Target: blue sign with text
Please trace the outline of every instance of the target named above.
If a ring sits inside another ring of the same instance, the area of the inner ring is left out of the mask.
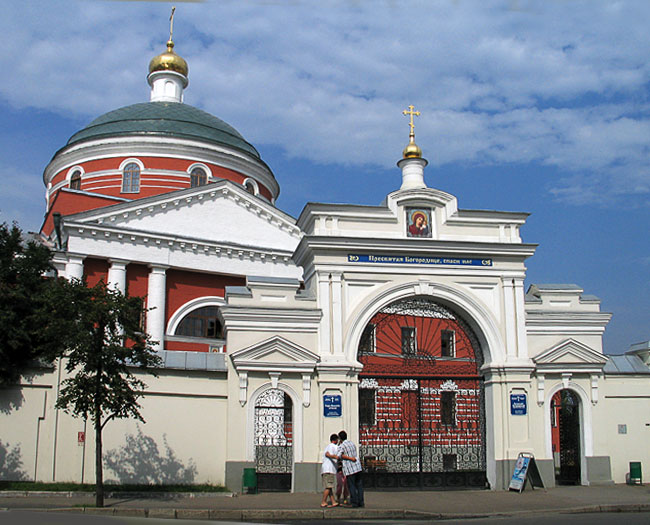
[[[526,394],[510,394],[511,415],[527,415],[527,398]]]
[[[341,417],[342,413],[342,408],[341,395],[324,395],[323,397],[324,417]]]
[[[396,264],[436,265],[448,265],[475,266],[492,267],[492,259],[457,258],[453,257],[436,257],[408,255],[383,255],[361,254],[348,254],[348,262],[361,263]]]

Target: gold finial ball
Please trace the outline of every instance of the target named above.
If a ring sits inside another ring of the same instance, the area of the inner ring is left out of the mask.
[[[410,141],[408,145],[404,148],[403,153],[404,158],[422,158],[422,150],[414,141]]]
[[[150,61],[149,68],[149,72],[150,74],[156,71],[174,71],[187,77],[189,69],[187,63],[183,58],[173,52],[174,43],[170,39],[167,43],[167,51],[155,57]]]

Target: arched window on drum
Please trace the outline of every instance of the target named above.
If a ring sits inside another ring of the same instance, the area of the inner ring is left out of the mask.
[[[195,187],[202,186],[207,184],[207,174],[203,169],[199,167],[195,167],[190,173],[190,177],[191,187]]]
[[[219,306],[205,306],[192,311],[183,318],[176,329],[175,335],[204,338],[215,339],[223,339],[223,328],[221,323],[218,318]]]
[[[70,179],[70,189],[76,190],[80,190],[81,188],[81,172],[77,170],[72,175]]]
[[[131,162],[126,165],[123,170],[122,189],[122,193],[139,193],[140,189],[140,168],[137,163]]]

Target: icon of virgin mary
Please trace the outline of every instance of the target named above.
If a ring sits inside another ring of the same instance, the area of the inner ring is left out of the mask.
[[[420,210],[416,210],[410,213],[410,219],[408,227],[408,237],[430,237],[430,231],[428,223],[428,214],[424,211]]]

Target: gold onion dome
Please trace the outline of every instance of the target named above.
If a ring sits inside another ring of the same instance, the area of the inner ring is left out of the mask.
[[[414,138],[411,138],[409,144],[404,148],[403,153],[403,158],[422,158],[422,151],[420,147],[415,143]]]
[[[149,68],[149,72],[150,74],[157,71],[173,71],[187,77],[189,69],[186,61],[173,51],[174,44],[171,38],[167,43],[167,51],[155,57],[150,61]]]

